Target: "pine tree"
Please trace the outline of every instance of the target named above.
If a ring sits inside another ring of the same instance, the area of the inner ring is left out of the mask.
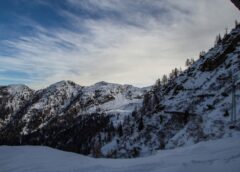
[[[159,79],[157,79],[153,87],[153,90],[156,91],[157,91],[161,89],[161,80]]]
[[[143,130],[144,126],[143,122],[143,118],[141,117],[139,122],[138,129],[139,131]]]
[[[190,64],[191,65],[193,65],[195,62],[196,61],[192,58],[191,57]]]
[[[182,68],[180,66],[179,70],[179,74],[182,74],[183,72]]]
[[[228,117],[229,115],[229,114],[228,110],[225,110],[224,115],[224,117]]]
[[[225,31],[225,33],[224,38],[228,33],[228,28],[226,28]]]
[[[188,58],[185,63],[185,66],[188,67],[190,66],[190,60]]]
[[[164,74],[162,78],[162,84],[165,85],[167,84],[168,80],[167,76]]]
[[[158,87],[162,86],[161,85],[161,80],[159,79],[157,79],[155,85]]]
[[[123,134],[122,124],[120,122],[120,125],[118,127],[118,134],[120,138]]]
[[[199,58],[201,58],[205,56],[206,52],[205,51],[201,51],[199,55]]]
[[[218,35],[217,36],[215,40],[215,45],[219,45],[217,44],[221,43],[222,39],[220,34]]]
[[[138,114],[137,113],[138,110],[136,106],[132,112],[132,116],[134,117]],[[129,117],[129,116],[128,115],[128,117]]]
[[[179,73],[179,71],[176,67],[173,71],[173,74],[174,78],[178,77]]]
[[[161,114],[160,116],[160,124],[162,124],[163,120],[163,116]]]
[[[237,28],[239,24],[237,20],[235,20],[235,28]]]
[[[186,68],[187,67],[189,67],[196,62],[195,61],[192,57],[191,59],[187,59],[185,63]],[[205,53],[203,50],[201,53]]]
[[[172,79],[176,78],[179,74],[179,70],[176,68],[174,68],[169,75],[169,78]]]

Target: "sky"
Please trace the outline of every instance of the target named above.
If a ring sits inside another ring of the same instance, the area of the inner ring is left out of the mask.
[[[200,51],[207,50],[213,46],[216,35],[232,28],[236,19],[240,20],[240,14],[233,4],[228,0],[122,0],[19,0],[0,0],[0,85],[17,84],[25,84],[36,89],[43,88],[49,85],[62,80],[70,80],[84,86],[90,85],[102,81],[124,84],[130,84],[141,87],[153,84],[157,78],[169,73],[173,68],[178,67],[184,68],[185,60],[189,58],[197,59]]]

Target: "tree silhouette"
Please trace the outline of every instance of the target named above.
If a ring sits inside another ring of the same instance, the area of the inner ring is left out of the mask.
[[[144,128],[143,119],[141,116],[138,127],[139,132],[140,131]]]

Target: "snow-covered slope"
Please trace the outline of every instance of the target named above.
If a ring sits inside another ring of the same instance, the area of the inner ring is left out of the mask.
[[[0,171],[3,172],[58,172],[77,172],[81,171],[86,172],[141,172],[200,172],[214,172],[212,171],[221,172],[239,172],[240,166],[240,135],[234,135],[236,136],[215,141],[202,142],[188,147],[184,147],[171,150],[163,150],[158,152],[154,155],[148,157],[132,159],[96,159],[84,156],[78,154],[65,152],[47,147],[35,146],[21,146],[17,147],[3,146],[0,147]]]
[[[132,113],[132,111],[136,108],[140,108],[143,99],[143,95],[147,90],[147,88],[143,89],[142,89],[128,85],[113,84],[104,82],[99,82],[92,86],[83,88],[82,93],[82,100],[85,102],[93,102],[88,105],[86,111],[85,109],[84,113],[92,113],[96,112],[100,113],[113,114],[114,116],[119,118],[115,119],[117,118],[112,119],[112,121],[116,127],[120,122],[122,122],[124,118],[124,117]]]
[[[240,80],[240,25],[234,29],[204,55],[203,55],[187,69],[183,72],[171,77],[165,85],[155,85],[152,90],[145,94],[142,108],[127,119],[123,125],[123,134],[118,143],[114,141],[108,144],[112,147],[108,153],[117,157],[140,156],[147,155],[152,153],[159,149],[168,149],[186,145],[191,145],[201,141],[216,139],[227,136],[240,131],[240,117],[238,116],[233,125],[231,120],[232,102],[232,90],[233,78],[238,77]],[[240,101],[238,96],[236,99],[236,113],[240,113]],[[236,96],[240,94],[240,82],[235,82],[236,88]]]
[[[150,155],[160,149],[170,149],[182,146],[191,145],[203,141],[213,140],[230,136],[240,131],[240,121],[239,117],[233,122],[231,118],[233,79],[240,76],[240,25],[237,26],[205,54],[202,53],[198,60],[181,73],[174,73],[165,84],[157,84],[152,87],[143,89],[134,87],[130,85],[123,85],[100,82],[88,87],[80,86],[70,81],[62,81],[52,85],[42,90],[34,91],[25,86],[20,85],[0,87],[0,145],[24,145],[28,144],[32,145],[44,145],[69,151],[100,157],[130,158],[133,157]],[[239,96],[236,99],[236,111],[239,115],[240,108]],[[240,95],[240,82],[235,82],[236,88],[236,95]]]
[[[23,107],[24,107],[26,103],[30,100],[34,93],[34,91],[24,85],[12,85],[8,86],[4,86],[0,87],[0,128],[4,125],[5,125],[11,121],[15,114],[16,113]]]

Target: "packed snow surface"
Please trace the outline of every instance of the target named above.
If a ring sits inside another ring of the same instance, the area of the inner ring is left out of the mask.
[[[168,150],[159,151],[154,155],[148,157],[132,159],[96,159],[73,153],[65,152],[47,147],[37,146],[0,146],[0,171],[3,172],[74,172],[140,172],[200,172],[227,172],[225,171],[234,172],[240,172],[240,135],[238,134],[224,139],[199,143],[191,146]]]

